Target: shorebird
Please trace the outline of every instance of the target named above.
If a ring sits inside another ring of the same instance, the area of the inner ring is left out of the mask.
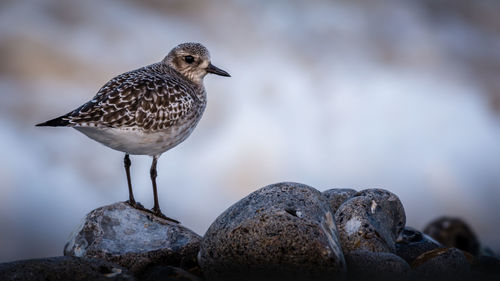
[[[162,153],[174,147],[186,139],[192,132],[201,118],[206,106],[206,93],[203,83],[203,79],[207,73],[230,77],[227,72],[212,65],[209,52],[201,43],[183,43],[172,49],[162,61],[116,76],[104,85],[91,100],[65,115],[36,125],[37,126],[72,127],[94,140],[111,148],[125,153],[124,162],[128,186],[129,196],[128,203],[136,208],[144,209],[141,204],[135,201],[132,188],[130,173],[131,162],[129,155],[148,155],[153,157],[150,173],[153,188],[154,200],[154,207],[150,210],[156,215],[172,221],[178,222],[163,215],[159,207],[156,181],[157,173],[156,168],[158,159]]]

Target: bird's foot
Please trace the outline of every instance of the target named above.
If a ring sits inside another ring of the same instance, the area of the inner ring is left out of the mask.
[[[172,222],[178,224],[180,224],[180,222],[174,219],[168,217],[163,214],[159,208],[153,208],[151,211],[154,215],[161,218]]]
[[[144,212],[144,210],[148,211],[141,203],[134,201],[129,200],[125,201],[125,202],[134,208],[139,210],[143,210]]]

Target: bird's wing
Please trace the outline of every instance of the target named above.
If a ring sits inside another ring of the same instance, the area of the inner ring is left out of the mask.
[[[57,120],[67,124],[58,125],[76,127],[81,126],[104,127],[139,127],[146,130],[155,130],[168,128],[190,113],[195,105],[196,96],[192,95],[193,89],[174,78],[156,74],[147,73],[139,71],[132,71],[118,76],[111,80],[102,87],[93,99],[68,114],[47,122]]]

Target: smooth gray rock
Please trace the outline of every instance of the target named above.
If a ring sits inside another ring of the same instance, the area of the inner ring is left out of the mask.
[[[449,217],[441,217],[429,223],[424,229],[424,233],[435,239],[446,247],[454,247],[468,252],[474,255],[479,254],[480,246],[478,239],[470,227],[462,219]]]
[[[98,208],[90,212],[84,219],[82,223],[71,236],[64,249],[64,255],[69,256],[100,258],[119,264],[129,269],[135,274],[141,273],[146,267],[156,265],[168,265],[180,267],[189,270],[195,269],[197,265],[196,257],[201,239],[199,235],[181,225],[157,217],[148,212],[136,209],[124,202],[114,204]]]
[[[285,182],[267,186],[256,191],[239,201],[224,212],[214,221],[207,231],[202,241],[198,260],[206,279],[219,281],[230,280],[333,280],[343,274],[346,268],[345,261],[338,241],[336,228],[331,211],[326,200],[318,190],[302,184]]]
[[[405,227],[401,235],[401,239],[396,243],[396,254],[401,257],[409,263],[413,262],[417,257],[426,252],[439,248],[445,247],[427,235],[411,227]]]
[[[378,252],[374,252],[363,250],[357,250],[345,254],[346,264],[347,262],[349,280],[408,280],[411,276],[411,269],[408,263],[400,257],[391,253]]]
[[[131,281],[135,280],[127,271],[126,269],[110,262],[97,259],[91,259],[72,257],[53,257],[49,258],[35,259],[18,261],[0,264],[0,280],[5,281],[62,281],[85,281],[89,280],[104,281]]]
[[[419,256],[411,265],[420,280],[440,280],[470,280],[471,275],[470,264],[462,251],[456,248],[440,248],[425,253]]]
[[[396,252],[395,244],[397,238],[405,226],[406,219],[404,209],[398,197],[394,194],[386,190],[380,189],[367,189],[356,193],[353,197],[349,199],[340,206],[335,215],[335,219],[342,248],[345,253],[357,250],[366,250],[376,252]]]
[[[356,190],[352,189],[330,189],[323,192],[322,193],[327,199],[328,201],[333,214],[335,214],[335,213],[342,203],[343,203],[348,199],[352,197],[356,192]]]

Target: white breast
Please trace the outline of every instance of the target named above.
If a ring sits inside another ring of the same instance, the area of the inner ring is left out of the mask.
[[[154,132],[148,132],[135,128],[109,128],[87,127],[73,127],[92,139],[113,149],[135,155],[149,155],[151,156],[158,155],[172,148],[187,138],[191,133],[195,126],[182,126]]]

